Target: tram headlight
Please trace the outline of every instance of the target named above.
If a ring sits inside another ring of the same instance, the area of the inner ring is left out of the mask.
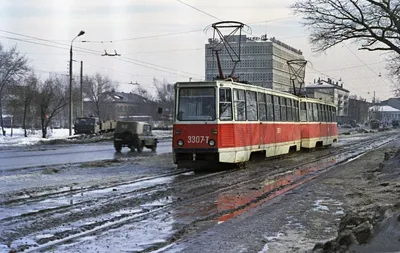
[[[183,140],[179,139],[181,140],[178,140],[177,144],[179,145],[177,146],[183,146],[184,144]]]
[[[211,147],[215,146],[215,141],[214,140],[210,140],[209,143],[209,144]]]

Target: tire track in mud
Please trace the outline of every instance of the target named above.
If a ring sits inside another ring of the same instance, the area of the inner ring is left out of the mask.
[[[71,222],[94,217],[97,221],[82,225],[70,230],[60,230],[61,232],[55,232],[53,236],[36,240],[35,244],[41,246],[30,248],[27,252],[43,249],[75,239],[89,235],[95,232],[105,231],[113,227],[119,227],[129,222],[137,220],[141,220],[161,212],[165,212],[170,209],[187,205],[207,199],[222,192],[230,191],[234,188],[261,180],[270,177],[280,177],[301,166],[312,163],[330,156],[337,155],[345,152],[349,149],[354,149],[356,145],[353,143],[339,147],[335,152],[327,152],[330,154],[322,154],[313,161],[309,161],[291,168],[269,168],[267,176],[264,169],[255,173],[250,170],[237,170],[225,171],[214,173],[192,178],[178,183],[172,183],[166,187],[164,183],[158,187],[143,188],[136,191],[134,196],[129,196],[133,192],[126,192],[122,197],[120,193],[112,197],[106,196],[103,202],[98,203],[93,207],[88,203],[81,203],[75,204],[54,210],[42,210],[38,212],[24,215],[0,222],[1,227],[6,227],[13,226],[21,228],[21,223],[28,222],[33,218],[40,221],[40,216],[46,216],[47,224],[30,229],[26,229],[24,233],[17,234],[13,235],[9,234],[0,235],[3,241],[9,241],[20,237],[24,237],[47,229],[51,226],[56,231],[56,226]],[[187,184],[194,184],[197,182],[201,183],[197,187],[196,195],[187,194],[188,196],[181,195],[182,198],[165,200],[175,192],[184,191]],[[220,186],[213,186],[213,181],[219,181],[221,177],[233,175],[231,174],[239,174],[234,177],[235,180]],[[294,160],[308,155],[289,156],[286,160],[275,161],[270,159],[271,166],[284,163],[293,164]],[[243,207],[236,208],[229,210],[225,210],[221,213],[213,213],[200,220],[208,220],[219,215],[228,214],[236,211]],[[358,145],[365,146],[387,137],[378,136]],[[79,210],[87,215],[76,215],[72,218],[66,217],[74,209]],[[180,234],[185,234],[178,231],[170,238],[179,239]],[[123,206],[131,207],[131,211],[120,211]],[[259,163],[250,164],[251,167],[259,165]],[[208,181],[202,180],[207,178],[212,178]],[[191,222],[188,225],[189,227],[195,223]],[[158,245],[155,249],[159,248],[164,245]],[[188,173],[188,171],[181,172],[181,174]],[[153,204],[146,207],[146,203]],[[94,199],[95,202],[99,202],[99,199]],[[59,221],[54,224],[54,219]],[[112,215],[113,211],[118,214]],[[30,246],[25,244],[25,248]],[[317,152],[309,155],[310,156],[319,152]],[[105,216],[101,217],[102,214],[106,214]]]

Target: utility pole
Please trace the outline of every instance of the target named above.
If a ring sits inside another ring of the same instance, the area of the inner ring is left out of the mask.
[[[69,136],[73,135],[72,134],[73,116],[73,102],[72,93],[73,95],[72,88],[72,72],[73,50],[72,52],[73,46],[73,42],[77,37],[81,36],[86,33],[82,30],[81,30],[77,36],[71,41],[70,50],[70,55],[69,74]]]
[[[80,116],[82,117],[84,116],[83,99],[83,61],[81,61],[80,76],[80,93],[81,111]]]
[[[69,136],[73,135],[72,134],[73,115],[73,102],[72,93],[73,95],[72,88],[72,59],[73,55],[72,50],[72,41],[71,43],[70,52],[70,56],[69,73]]]

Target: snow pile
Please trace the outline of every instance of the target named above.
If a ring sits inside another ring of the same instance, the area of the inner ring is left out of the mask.
[[[60,139],[68,139],[69,135],[69,129],[49,129],[47,133],[48,138],[42,138],[42,130],[37,130],[33,131],[27,129],[28,137],[24,137],[24,129],[13,129],[13,135],[11,136],[11,128],[5,128],[6,136],[0,135],[0,147],[25,146],[34,145],[41,141],[46,142],[53,140]],[[160,139],[172,138],[172,130],[153,130],[153,134]]]
[[[33,131],[31,130],[27,130],[28,137],[24,137],[24,130],[20,128],[18,129],[13,129],[13,133],[11,137],[11,128],[5,128],[6,136],[0,135],[0,147],[16,146],[20,146],[33,145],[41,141],[45,141],[57,139],[66,139],[69,135],[69,129],[52,129],[54,130],[49,129],[47,133],[48,138],[42,138],[42,130],[37,130]]]
[[[172,130],[154,130],[152,131],[155,136],[159,139],[173,138],[172,137]]]

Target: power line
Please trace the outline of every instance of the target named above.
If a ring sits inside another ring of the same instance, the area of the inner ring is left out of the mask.
[[[32,36],[22,34],[8,31],[0,29],[1,32],[7,33],[20,36],[25,37],[42,41],[48,42],[59,45],[65,46],[69,48],[70,46],[70,44],[60,43],[53,40],[44,39]],[[98,53],[96,50],[89,49],[80,47],[78,46],[74,46],[74,48],[76,48],[84,50],[93,52]]]
[[[175,52],[190,51],[194,51],[201,50],[204,48],[193,48],[189,49],[176,49],[168,50],[158,51],[142,52],[137,52],[125,53],[124,55],[142,54],[151,54],[164,53]]]
[[[148,67],[153,66],[170,70],[184,73],[188,73],[188,74],[197,76],[199,75],[195,74],[170,68],[164,67],[159,65],[146,62],[126,57],[124,57],[127,63],[129,59],[129,63],[159,71],[174,74],[178,76],[192,77],[190,76],[177,74],[169,71],[166,71],[162,69],[158,69],[153,67]],[[54,43],[59,45],[68,46],[68,48],[61,47],[42,43],[36,42],[31,41],[19,38],[13,38],[4,36],[0,36],[5,38],[23,42],[41,45],[56,48],[65,50],[69,50],[70,45],[66,45],[62,43],[54,42],[50,41],[52,40],[43,39],[35,37],[17,33],[7,31],[3,30],[0,30],[0,31],[13,34],[20,36],[26,37],[43,41]],[[74,51],[82,52],[91,54],[96,55],[98,56],[101,52],[100,51],[90,50],[80,47],[73,47],[79,49],[74,49]],[[80,50],[79,48],[83,49],[88,51],[86,51]],[[143,64],[140,64],[134,62],[134,61],[141,63]],[[121,60],[123,60],[119,58],[115,59]],[[144,64],[150,65],[149,66],[143,65]]]
[[[375,72],[372,68],[371,68],[361,59],[343,42],[344,45],[356,58],[367,67],[370,71],[376,75],[376,76],[381,77],[381,75],[376,73]],[[391,88],[389,84],[384,80],[382,79],[383,82],[390,88]]]
[[[171,36],[185,34],[198,32],[202,32],[204,30],[190,30],[192,31],[177,32],[164,34],[152,35],[139,37],[129,38],[125,39],[113,40],[113,42],[117,42],[128,41],[139,40],[146,39],[164,37]],[[95,43],[100,43],[103,41],[92,41],[82,40],[76,42],[80,42],[84,43],[86,42]]]
[[[365,67],[364,63],[363,65],[357,65],[346,67],[335,69],[325,70],[321,70],[325,72],[329,72],[340,71],[350,69],[362,67]],[[379,61],[379,62],[367,64],[368,65],[374,65],[386,62],[384,61]]]
[[[333,80],[334,79],[338,81],[336,78],[332,78],[332,77],[314,68],[310,66],[309,68],[310,68],[324,76],[331,78]],[[364,92],[355,88],[351,88],[355,90],[363,93]]]
[[[184,2],[180,0],[176,0],[179,2],[185,5],[198,11],[215,19],[222,21],[222,20],[215,16],[200,9]]]

